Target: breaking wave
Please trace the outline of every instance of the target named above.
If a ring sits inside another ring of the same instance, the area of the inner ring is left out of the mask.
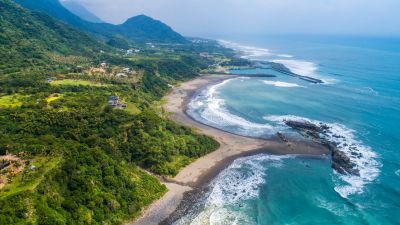
[[[226,108],[225,103],[223,99],[219,97],[219,89],[231,81],[237,79],[242,79],[240,78],[235,78],[233,79],[226,80],[221,83],[211,86],[203,90],[198,94],[194,97],[188,105],[187,113],[196,119],[199,119],[200,121],[218,128],[226,130],[235,130],[237,134],[248,136],[259,137],[259,136],[271,134],[271,131],[273,131],[273,127],[267,124],[254,123],[243,118],[239,116],[233,114]]]
[[[381,164],[377,160],[378,156],[369,146],[365,146],[362,142],[356,139],[355,131],[344,126],[344,125],[336,123],[327,123],[296,116],[288,115],[286,116],[267,116],[263,118],[269,121],[277,122],[283,125],[285,120],[305,122],[308,122],[319,126],[324,124],[329,127],[327,133],[321,135],[321,137],[331,142],[336,143],[339,150],[343,152],[349,157],[351,161],[359,171],[359,176],[355,175],[344,175],[334,172],[335,191],[340,194],[343,198],[347,198],[350,195],[363,193],[363,189],[365,185],[375,180],[379,176]]]
[[[281,166],[284,159],[290,158],[295,156],[276,156],[261,154],[235,160],[229,167],[221,172],[213,181],[210,185],[210,190],[207,195],[203,200],[204,208],[201,212],[187,215],[173,224],[178,225],[184,225],[188,224],[193,225],[218,224],[257,224],[257,221],[250,217],[244,208],[243,201],[252,200],[257,200],[259,197],[259,190],[262,184],[266,182],[265,178],[267,175],[268,168]]]
[[[333,178],[335,185],[335,191],[345,198],[350,195],[363,193],[364,186],[377,178],[380,172],[381,164],[377,161],[378,156],[370,147],[365,145],[356,138],[355,131],[341,124],[335,123],[326,123],[301,117],[288,115],[289,116],[265,116],[266,123],[256,123],[231,113],[226,107],[225,102],[219,95],[219,90],[225,85],[232,81],[240,78],[234,78],[209,87],[203,90],[191,100],[188,106],[188,114],[197,120],[220,129],[233,132],[240,135],[255,137],[263,137],[273,135],[277,132],[291,132],[290,128],[284,124],[284,120],[300,121],[312,123],[319,126],[325,124],[328,128],[326,133],[320,134],[322,138],[337,144],[337,148],[346,154],[355,165],[355,169],[359,170],[359,176],[355,175],[344,175],[334,172]],[[281,83],[267,83],[273,85],[289,86],[288,83],[282,85]],[[294,86],[295,84],[289,85]]]
[[[282,64],[286,67],[291,71],[296,74],[302,75],[304,76],[308,76],[313,77],[311,76],[316,76],[316,72],[318,68],[317,66],[318,65],[313,62],[306,61],[302,60],[284,59],[276,59],[271,61],[273,62]]]
[[[268,49],[264,48],[259,48],[251,46],[243,45],[233,42],[225,40],[219,40],[219,43],[225,47],[233,49],[241,53],[242,58],[251,59],[262,59],[262,57],[271,56],[274,54]]]
[[[318,73],[318,66],[316,63],[308,61],[295,59],[293,55],[285,54],[277,54],[269,49],[243,45],[233,42],[225,40],[219,40],[219,43],[224,46],[235,50],[239,52],[242,58],[253,60],[264,60],[276,63],[282,64],[292,72],[299,75],[313,78],[320,79],[327,84],[335,83],[335,79],[321,77]]]
[[[276,56],[279,56],[277,57],[288,58],[293,58],[294,56],[287,54],[280,54]]]
[[[301,86],[295,83],[291,83],[279,81],[270,81],[264,80],[263,83],[265,83],[265,84],[277,87],[285,87],[289,88],[296,87],[304,87],[302,86]]]

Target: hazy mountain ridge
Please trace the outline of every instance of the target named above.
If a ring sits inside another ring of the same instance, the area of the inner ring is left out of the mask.
[[[87,21],[95,23],[105,23],[101,19],[91,12],[86,8],[82,5],[77,2],[78,1],[68,0],[60,1],[60,3],[67,9],[74,14]]]
[[[173,43],[187,43],[188,41],[182,36],[160,21],[155,20],[149,17],[143,15],[131,18],[121,25],[116,25],[105,23],[94,23],[83,20],[83,19],[67,10],[58,0],[14,0],[18,3],[27,8],[32,10],[44,12],[54,17],[63,21],[68,24],[81,30],[87,32],[102,36],[107,39],[109,39],[116,35],[120,35],[130,41],[143,43],[148,42]]]

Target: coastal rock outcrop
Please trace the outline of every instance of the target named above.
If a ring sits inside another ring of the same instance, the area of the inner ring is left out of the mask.
[[[268,62],[272,69],[276,71],[290,76],[297,77],[303,80],[313,83],[317,84],[321,84],[325,82],[321,80],[316,78],[311,77],[298,74],[297,74],[293,72],[288,68],[284,65],[280,63],[270,62]]]
[[[331,141],[326,138],[326,135],[329,131],[329,127],[325,124],[319,123],[321,124],[315,124],[307,121],[303,121],[285,120],[284,123],[288,126],[297,131],[304,137],[312,140],[315,142],[323,144],[327,146],[331,152],[332,168],[336,171],[341,174],[348,174],[355,175],[359,176],[359,171],[346,153],[338,148],[338,143]],[[341,137],[337,135],[332,135],[339,138]]]
[[[347,156],[345,152],[339,150],[335,144],[330,142],[327,142],[328,146],[331,151],[332,163],[332,168],[336,171],[341,174],[348,174],[355,175],[359,176],[359,170],[355,168],[355,164],[351,162],[351,158]]]

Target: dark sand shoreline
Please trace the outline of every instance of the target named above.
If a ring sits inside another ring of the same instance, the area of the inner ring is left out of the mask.
[[[166,184],[169,190],[165,196],[151,205],[136,222],[130,224],[136,225],[168,224],[183,215],[188,209],[191,202],[201,195],[213,179],[236,159],[263,153],[277,155],[294,155],[298,157],[317,158],[326,158],[329,154],[329,150],[326,146],[309,141],[303,140],[289,140],[286,143],[277,137],[269,139],[252,138],[241,136],[224,131],[198,122],[189,117],[186,112],[187,106],[193,96],[198,91],[212,85],[223,81],[227,79],[231,79],[240,76],[228,75],[205,75],[193,80],[183,83],[178,87],[173,88],[172,92],[165,98],[169,101],[163,108],[165,111],[170,113],[170,119],[182,125],[193,128],[196,131],[210,136],[217,140],[221,145],[219,149],[207,155],[200,158],[185,168],[175,177],[170,179],[166,179],[164,183]]]

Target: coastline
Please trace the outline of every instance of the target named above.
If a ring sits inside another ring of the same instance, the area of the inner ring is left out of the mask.
[[[326,157],[329,153],[329,149],[325,146],[313,142],[298,140],[289,140],[285,142],[278,137],[274,137],[270,139],[260,139],[241,136],[230,133],[198,122],[189,117],[186,113],[187,104],[198,90],[223,81],[223,80],[230,79],[240,76],[226,75],[203,75],[193,80],[183,83],[179,87],[174,87],[170,94],[165,97],[168,103],[162,108],[170,114],[170,119],[180,124],[191,128],[198,132],[212,137],[220,143],[220,147],[215,151],[198,159],[194,162],[186,167],[175,177],[170,179],[166,179],[163,183],[167,186],[168,192],[160,199],[155,202],[147,208],[139,219],[129,224],[136,225],[145,225],[165,223],[168,218],[174,218],[179,216],[187,205],[184,199],[193,199],[193,193],[200,192],[224,169],[230,165],[235,159],[262,153],[278,155],[283,155],[287,154],[308,157]]]

